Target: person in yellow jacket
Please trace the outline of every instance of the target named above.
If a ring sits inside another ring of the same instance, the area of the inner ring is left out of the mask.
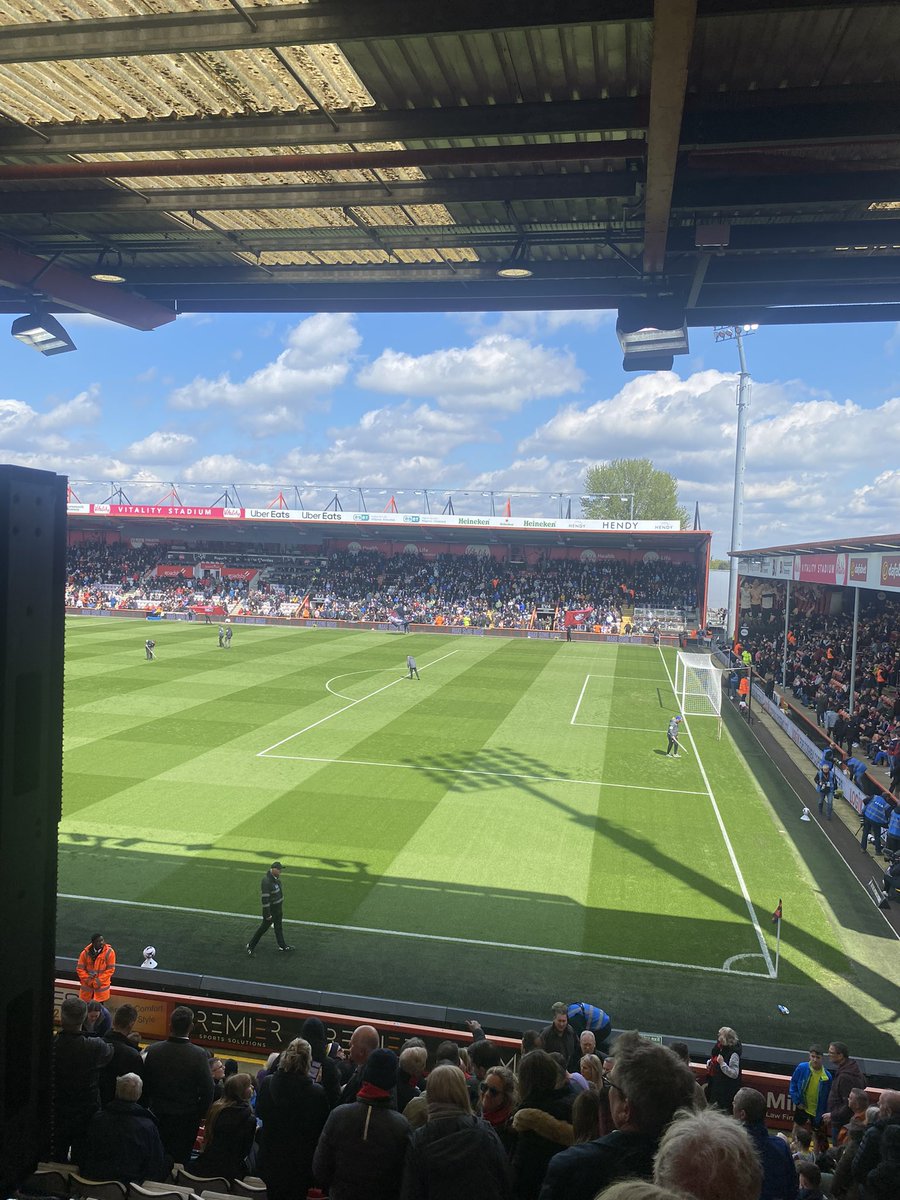
[[[80,984],[79,997],[86,1002],[97,1001],[103,1003],[109,999],[110,995],[112,977],[116,966],[116,957],[114,949],[106,943],[102,935],[98,933],[93,935],[90,944],[84,948],[79,957],[76,968]]]

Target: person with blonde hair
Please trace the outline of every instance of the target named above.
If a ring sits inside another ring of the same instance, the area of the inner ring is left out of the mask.
[[[679,1190],[699,1200],[758,1200],[762,1184],[762,1169],[751,1138],[740,1124],[714,1107],[700,1111],[680,1111],[662,1136],[654,1165],[653,1180],[663,1187]]]
[[[518,1099],[517,1080],[512,1070],[499,1064],[489,1068],[480,1084],[481,1104],[481,1116],[493,1129],[508,1154],[514,1147],[515,1137],[511,1124],[511,1118]]]
[[[451,1063],[437,1065],[428,1077],[426,1124],[414,1131],[406,1159],[401,1190],[401,1200],[456,1200],[463,1196],[468,1200],[510,1200],[512,1194],[506,1156],[499,1140],[489,1125],[472,1114],[467,1083],[462,1071]]]
[[[191,1166],[192,1173],[202,1177],[222,1176],[231,1183],[246,1172],[246,1159],[252,1148],[256,1130],[256,1119],[249,1103],[255,1089],[250,1074],[235,1073],[224,1082],[222,1098],[214,1102],[206,1116],[202,1152]]]
[[[590,1088],[599,1091],[603,1083],[603,1074],[601,1061],[596,1054],[591,1053],[583,1056],[580,1062],[580,1072],[582,1076],[588,1083]]]
[[[716,1045],[712,1049],[707,1065],[708,1078],[706,1088],[707,1101],[711,1105],[715,1105],[723,1111],[730,1113],[735,1095],[741,1087],[742,1071],[742,1045],[735,1031],[729,1027],[721,1027],[718,1032]]]
[[[684,1194],[644,1180],[636,1179],[630,1179],[613,1184],[602,1193],[602,1200],[684,1200]]]
[[[312,1161],[316,1146],[330,1111],[329,1102],[323,1087],[313,1081],[309,1074],[312,1058],[311,1046],[304,1038],[295,1038],[281,1054],[276,1071],[262,1080],[257,1101],[257,1114],[263,1123],[259,1138],[258,1173],[267,1185],[268,1200],[301,1200],[312,1185]]]

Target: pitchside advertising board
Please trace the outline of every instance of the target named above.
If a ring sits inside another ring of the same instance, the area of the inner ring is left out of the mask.
[[[740,573],[748,577],[771,578],[806,583],[817,583],[840,587],[845,586],[877,591],[900,588],[900,553],[841,553],[751,558],[740,558],[739,563]]]
[[[326,1026],[326,1036],[329,1042],[335,1041],[347,1052],[353,1030],[365,1021],[378,1029],[382,1045],[398,1054],[405,1040],[413,1035],[422,1037],[432,1055],[440,1041],[453,1040],[464,1046],[471,1045],[471,1036],[461,1030],[358,1018],[318,1011],[282,1008],[245,1002],[221,1000],[117,988],[107,1004],[112,1011],[122,1003],[132,1003],[138,1011],[136,1029],[143,1043],[165,1039],[168,1035],[170,1016],[176,1005],[187,1004],[194,1010],[195,1022],[190,1040],[221,1055],[264,1060],[270,1053],[283,1051],[292,1039],[301,1035],[304,1020],[311,1016],[319,1017]],[[774,1128],[791,1128],[793,1107],[788,1095],[789,1077],[744,1069],[743,1084],[759,1089],[767,1100],[767,1123]],[[491,1041],[498,1046],[504,1063],[514,1067],[520,1047],[519,1038],[491,1036]],[[58,1026],[60,1005],[65,996],[77,993],[77,983],[57,979],[54,998],[54,1022]],[[705,1065],[695,1064],[695,1074],[702,1084],[706,1078]],[[662,1043],[661,1035],[644,1033],[651,1040]],[[869,1087],[869,1095],[876,1095],[880,1090]]]
[[[442,514],[368,513],[346,511],[275,508],[232,508],[192,506],[96,504],[70,503],[67,507],[67,515],[143,519],[258,521],[342,525],[385,525],[403,528],[415,525],[461,529],[614,532],[642,533],[647,532],[678,532],[681,527],[678,521],[549,519],[524,517],[447,515]]]

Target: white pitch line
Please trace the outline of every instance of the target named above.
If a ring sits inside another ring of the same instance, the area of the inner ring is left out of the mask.
[[[273,745],[262,751],[257,753],[257,757],[267,756],[271,751],[348,710],[350,708],[386,690],[407,677],[403,675],[398,678],[368,694],[350,702],[350,703],[273,744]],[[458,652],[461,646],[436,659],[421,666],[423,670]]]
[[[730,859],[750,917],[759,942],[762,954],[770,977],[775,978],[774,967],[764,935],[754,908],[732,844],[728,834],[700,755],[697,743],[694,740],[694,749],[696,761],[699,768]],[[659,653],[673,693],[677,702],[678,694],[660,646]],[[684,717],[684,725],[688,729],[687,720]]]
[[[575,725],[578,712],[591,676],[587,674],[584,681],[573,715],[570,722],[571,725]]]
[[[499,942],[463,937],[429,934],[300,920],[285,918],[284,924],[317,929],[368,934],[468,946],[474,945],[492,949],[501,949],[642,965],[659,966],[716,974],[741,975],[753,978],[767,978],[761,972],[727,971],[722,968],[583,951],[514,943]],[[258,921],[258,915],[160,904],[156,903],[59,893],[57,898],[62,899],[200,915],[235,918],[248,921]]]
[[[642,732],[652,733],[658,735],[660,734],[660,727],[633,727],[585,722],[573,722],[578,727],[584,727],[602,729]]]
[[[521,773],[425,766],[413,763],[399,763],[310,756],[265,754],[270,759],[340,765],[353,765],[394,769],[403,769],[423,772],[518,779],[536,782],[561,783],[632,790],[640,790],[698,796],[706,796],[708,792],[621,783],[565,777],[532,775]]]
[[[377,668],[339,674],[326,681],[325,686],[326,691],[338,698],[346,700],[351,700],[352,698],[332,690],[330,684],[341,678],[349,677],[355,675],[379,673],[388,670],[395,671],[399,668]]]

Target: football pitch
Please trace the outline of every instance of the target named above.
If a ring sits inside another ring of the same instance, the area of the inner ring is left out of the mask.
[[[675,711],[674,652],[639,645],[238,626],[231,649],[218,648],[215,625],[72,617],[67,624],[63,813],[59,866],[59,954],[76,955],[94,930],[103,931],[123,962],[137,964],[148,941],[157,947],[160,966],[208,975],[483,1011],[543,1016],[553,999],[586,999],[610,1010],[615,1025],[714,1038],[719,1024],[733,1024],[744,1040],[802,1044],[807,1037],[853,1039],[856,1052],[889,1054],[896,1023],[896,985],[877,965],[890,952],[879,916],[817,829],[804,848],[795,847],[797,800],[727,722],[719,740],[715,718],[686,717],[680,759],[664,756],[666,724]],[[243,948],[259,919],[259,878],[276,857],[284,863],[285,931],[296,953],[279,955],[269,932],[251,960]],[[778,979],[772,910],[781,897],[786,911]],[[146,631],[157,640],[156,661],[144,661]],[[405,655],[417,657],[421,679],[407,679]]]

